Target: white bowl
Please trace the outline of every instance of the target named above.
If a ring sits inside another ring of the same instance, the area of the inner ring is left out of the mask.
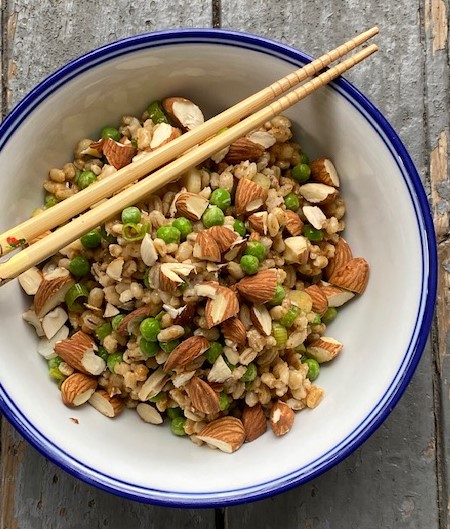
[[[171,505],[210,506],[249,501],[279,492],[311,479],[346,457],[382,423],[401,395],[415,370],[427,338],[434,306],[436,286],[436,252],[433,228],[426,198],[414,165],[395,132],[376,108],[349,83],[341,79],[302,101],[286,114],[296,123],[296,132],[307,153],[332,157],[342,178],[342,191],[348,207],[346,237],[355,253],[365,257],[371,265],[371,277],[365,294],[345,307],[332,325],[332,335],[346,344],[342,355],[321,371],[320,384],[327,394],[318,409],[300,412],[292,431],[281,439],[268,434],[230,455],[200,447],[170,434],[167,427],[150,427],[130,411],[111,421],[89,406],[71,411],[62,404],[57,387],[49,381],[46,364],[36,351],[36,337],[20,316],[28,303],[15,281],[0,291],[0,383],[1,410],[16,428],[46,456],[72,474],[103,489],[141,501]],[[209,117],[311,60],[301,52],[269,40],[238,33],[204,30],[178,30],[137,36],[114,43],[69,63],[34,89],[3,122],[0,129],[0,166],[2,170],[0,205],[2,230],[24,220],[42,200],[41,186],[49,168],[58,167],[70,159],[72,148],[81,137],[94,136],[103,124],[118,122],[122,114],[139,115],[150,101],[169,95],[182,95],[196,101]]]

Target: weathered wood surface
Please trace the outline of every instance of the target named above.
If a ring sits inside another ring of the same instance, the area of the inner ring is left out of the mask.
[[[4,422],[2,436],[0,529],[47,529],[147,527],[158,528],[171,527],[297,529],[404,529],[449,529],[448,469],[446,461],[450,455],[448,425],[450,417],[449,388],[450,363],[447,336],[450,325],[450,244],[448,240],[450,188],[448,171],[449,87],[448,0],[381,0],[362,3],[355,0],[325,0],[321,2],[299,2],[292,0],[196,0],[177,2],[118,0],[111,2],[79,0],[2,0],[2,34],[3,110],[7,111],[40,79],[68,60],[94,47],[127,35],[171,27],[193,26],[202,27],[219,26],[268,36],[316,55],[373,24],[378,24],[383,31],[378,41],[382,51],[375,64],[363,64],[348,76],[388,117],[408,148],[429,192],[437,229],[441,259],[440,291],[436,321],[431,340],[412,382],[401,401],[381,428],[357,451],[337,467],[312,482],[271,499],[220,511],[167,509],[143,505],[116,498],[75,480],[44,459]]]

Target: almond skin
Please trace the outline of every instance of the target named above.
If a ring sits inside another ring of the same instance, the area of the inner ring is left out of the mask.
[[[318,339],[308,344],[307,349],[308,356],[314,358],[318,363],[322,363],[330,361],[334,358],[340,353],[343,348],[343,344],[332,338],[323,336]]]
[[[331,186],[339,187],[340,183],[338,174],[332,162],[328,159],[324,158],[314,160],[310,163],[311,175],[311,180]]]
[[[98,384],[97,379],[93,377],[80,373],[74,373],[65,379],[61,386],[61,396],[64,404],[71,407],[74,406],[79,406],[89,400],[89,399],[96,389]]]
[[[261,144],[253,142],[249,139],[244,137],[239,139],[231,144],[227,154],[224,159],[227,163],[234,164],[239,163],[246,160],[253,161],[257,161],[261,156],[264,152],[264,148]]]
[[[317,285],[311,285],[304,290],[308,293],[312,300],[312,310],[322,316],[328,308],[328,303],[327,298],[324,293],[321,287]]]
[[[194,376],[190,380],[186,388],[188,394],[191,400],[192,406],[199,411],[206,414],[211,414],[218,413],[220,409],[219,397],[217,392],[213,390],[210,385],[198,377]]]
[[[124,335],[132,333],[133,329],[136,329],[142,321],[144,319],[149,315],[149,306],[143,306],[133,311],[124,317],[121,322],[117,330],[118,333]]]
[[[358,257],[359,258],[354,258],[347,262],[345,266],[337,270],[333,274],[330,278],[330,283],[359,294],[363,293],[367,285],[369,277],[369,266],[367,262],[364,258]]]
[[[102,149],[103,149],[103,154],[106,158],[109,164],[113,166],[117,169],[120,169],[125,166],[129,164],[137,151],[133,145],[129,144],[125,145],[118,142],[110,138],[109,138],[104,141]]]
[[[285,228],[291,236],[296,236],[301,235],[304,223],[303,222],[298,215],[298,214],[290,210],[286,210],[285,215],[286,213],[286,221]]]
[[[113,418],[117,416],[123,411],[124,407],[123,400],[116,396],[111,397],[105,390],[99,390],[94,392],[88,401],[95,409],[104,415],[110,418]]]
[[[192,320],[195,315],[196,311],[196,304],[194,303],[187,303],[184,307],[183,309],[173,321],[174,326],[175,325],[181,325],[183,326],[189,324]]]
[[[210,347],[210,343],[206,338],[199,336],[193,336],[181,342],[169,355],[164,366],[164,371],[170,371],[176,368],[184,366],[197,358]]]
[[[282,436],[290,431],[294,422],[295,416],[294,412],[288,405],[281,401],[279,401],[272,406],[270,414],[270,423],[273,433],[277,436]]]
[[[275,294],[275,290],[277,285],[277,273],[275,269],[270,269],[258,273],[252,276],[245,277],[237,283],[237,289],[241,295],[249,301],[255,304],[262,304],[272,300]]]
[[[326,296],[329,307],[340,307],[355,296],[354,293],[339,287],[329,284],[325,284],[320,287],[324,295]]]
[[[43,317],[58,305],[63,302],[67,292],[75,282],[70,275],[63,276],[48,280],[44,278],[41,282],[37,290],[34,300],[34,306],[36,314],[39,319]]]
[[[264,414],[263,407],[259,403],[252,407],[245,406],[242,413],[242,421],[246,435],[245,442],[250,442],[256,439],[262,435],[267,431],[267,420]]]
[[[243,323],[237,318],[233,317],[223,322],[221,326],[221,331],[225,338],[240,345],[244,345],[246,343],[247,333],[246,329]]]
[[[188,192],[184,192],[179,194],[175,202],[175,205],[179,214],[193,221],[199,221],[209,204],[209,201],[205,198],[195,193]]]
[[[239,310],[239,301],[234,291],[229,288],[217,285],[214,299],[209,298],[205,307],[205,317],[208,328],[211,328],[222,323],[237,314]]]
[[[239,238],[238,234],[232,230],[227,228],[224,226],[213,226],[207,230],[207,233],[214,239],[217,244],[219,248],[220,253],[223,253],[229,250],[234,242]]]
[[[216,241],[211,234],[207,231],[203,231],[198,234],[194,244],[193,255],[197,259],[210,261],[215,262],[221,262],[221,252],[219,246]]]
[[[261,207],[267,198],[268,194],[268,191],[258,184],[246,178],[241,178],[237,186],[235,196],[235,209],[237,215],[241,215],[255,211]]]
[[[78,331],[68,339],[59,341],[55,345],[55,352],[67,363],[75,369],[87,375],[100,375],[106,367],[105,361],[94,353],[97,348],[93,339],[88,335],[82,331]]]
[[[200,431],[197,437],[201,440],[220,449],[222,451],[226,453],[233,453],[241,447],[245,440],[246,435],[244,427],[240,420],[231,416],[227,416],[211,422],[206,425],[204,429]]]
[[[341,237],[335,247],[335,252],[333,258],[330,259],[328,264],[325,270],[326,276],[329,278],[338,270],[346,265],[353,257],[351,249],[346,240]]]
[[[260,234],[266,235],[268,230],[268,212],[260,212],[252,214],[248,217],[248,221],[251,228]]]

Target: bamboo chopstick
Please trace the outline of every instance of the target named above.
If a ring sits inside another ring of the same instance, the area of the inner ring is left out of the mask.
[[[125,207],[141,201],[143,197],[150,194],[170,181],[192,166],[196,165],[213,154],[274,117],[322,86],[328,83],[354,66],[378,50],[377,45],[370,45],[347,59],[250,116],[231,128],[205,142],[189,152],[152,174],[151,178],[147,178],[122,191],[113,197],[61,227],[51,234],[13,256],[8,260],[0,264],[0,286],[21,273],[57,252],[61,248],[72,242],[87,231],[96,227]]]
[[[308,64],[302,68],[295,71],[209,120],[202,125],[188,132],[137,161],[126,166],[107,178],[102,180],[36,216],[0,234],[0,256],[5,255],[17,247],[17,243],[10,243],[16,241],[22,246],[33,240],[40,235],[64,223],[103,199],[111,196],[133,182],[140,179],[155,169],[180,156],[189,149],[211,137],[219,130],[235,123],[254,112],[291,88],[322,70],[331,63],[342,57],[380,32],[378,27],[373,27]]]

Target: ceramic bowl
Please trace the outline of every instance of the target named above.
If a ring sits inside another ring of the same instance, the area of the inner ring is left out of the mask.
[[[341,355],[321,372],[320,383],[327,395],[317,409],[301,411],[291,432],[280,439],[269,433],[231,455],[195,446],[186,439],[171,435],[168,428],[148,425],[130,411],[111,421],[89,406],[74,410],[63,406],[57,388],[48,378],[46,362],[36,353],[36,336],[20,316],[29,303],[15,280],[0,291],[0,405],[5,417],[42,453],[71,474],[101,488],[132,499],[164,505],[209,506],[245,502],[272,495],[302,483],[327,470],[351,453],[381,424],[401,396],[418,363],[428,335],[435,300],[436,278],[436,257],[434,233],[426,197],[414,165],[394,130],[368,99],[343,78],[302,101],[286,113],[295,123],[296,134],[309,156],[329,156],[341,174],[343,195],[347,204],[345,237],[356,254],[366,257],[371,266],[370,282],[364,295],[345,306],[329,332],[346,345]],[[304,53],[279,43],[240,33],[204,30],[177,30],[137,36],[111,44],[69,63],[36,87],[9,115],[0,127],[0,166],[2,171],[0,205],[2,230],[25,219],[42,201],[41,185],[51,167],[59,167],[69,159],[74,145],[82,137],[95,136],[103,124],[118,122],[122,114],[139,115],[150,101],[169,95],[182,95],[196,101],[210,117],[311,60]]]

